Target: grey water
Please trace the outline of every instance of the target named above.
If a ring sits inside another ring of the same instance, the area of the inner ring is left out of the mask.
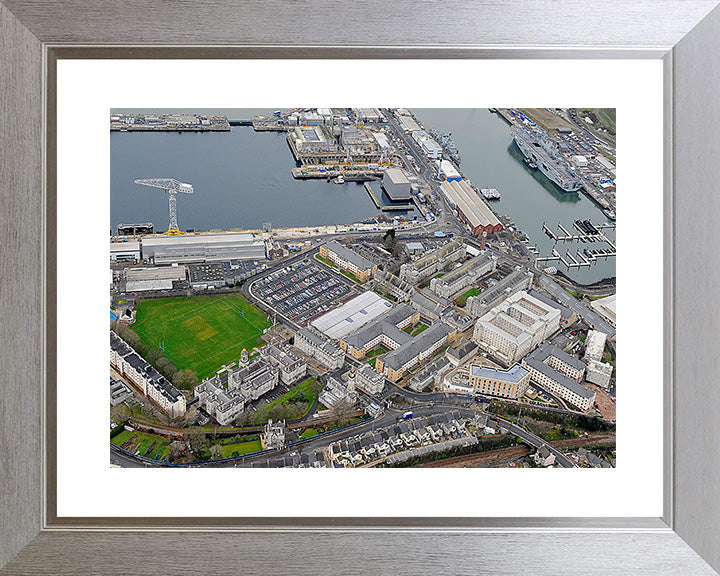
[[[432,128],[451,134],[461,156],[460,171],[478,188],[497,188],[502,198],[489,204],[500,215],[507,214],[537,248],[542,256],[550,256],[554,243],[542,230],[543,222],[558,235],[562,235],[557,228],[558,221],[572,234],[580,234],[573,227],[573,221],[589,219],[596,224],[609,222],[602,209],[584,194],[564,192],[537,170],[532,170],[524,164],[522,154],[513,141],[509,124],[499,116],[486,109],[413,109],[412,111],[428,130]],[[589,268],[567,268],[559,262],[546,263],[543,267],[554,266],[571,278],[585,285],[615,276],[615,257],[606,259],[599,259]],[[573,254],[586,248],[608,248],[607,244],[588,244],[574,242],[555,246],[563,257],[568,249]],[[607,237],[615,243],[615,230],[605,230]]]
[[[194,185],[193,195],[179,194],[177,198],[178,222],[181,230],[258,229],[267,221],[275,227],[316,226],[352,223],[376,216],[379,212],[361,182],[338,184],[321,179],[295,180],[290,171],[296,164],[283,132],[255,132],[252,127],[238,126],[227,132],[111,132],[111,225],[153,222],[157,231],[165,231],[168,225],[168,199],[161,190],[134,184],[135,178],[174,178]],[[232,119],[249,119],[253,114],[273,112],[266,110],[218,111]],[[414,211],[386,212],[389,218],[399,215],[415,215]],[[391,204],[384,196],[378,199],[381,204]]]
[[[243,228],[256,229],[270,221],[274,227],[315,226],[352,223],[377,216],[379,212],[360,183],[337,184],[323,180],[294,180],[290,170],[296,165],[283,133],[254,131],[251,127],[233,127],[230,132],[111,132],[111,225],[154,222],[156,231],[165,231],[168,221],[167,197],[161,190],[135,185],[133,179],[171,177],[194,185],[195,194],[177,196],[179,228],[206,230]],[[575,219],[591,219],[595,224],[608,221],[601,209],[582,193],[564,193],[538,171],[532,171],[524,164],[522,155],[513,142],[508,124],[501,118],[485,109],[413,109],[426,129],[434,128],[451,133],[462,158],[460,169],[478,188],[498,188],[503,199],[490,203],[497,213],[508,215],[545,257],[549,255],[554,243],[542,231],[543,222],[556,232],[559,221],[570,231]],[[599,260],[590,268],[568,270],[560,263],[550,263],[578,282],[591,283],[615,275],[615,259]],[[272,109],[199,109],[192,112],[223,114],[234,120],[249,119],[256,114],[272,114]],[[574,243],[557,246],[559,253],[600,246]],[[117,112],[182,112],[174,109],[124,109]],[[615,240],[614,231],[605,231],[609,238]],[[390,204],[384,195],[379,202]]]

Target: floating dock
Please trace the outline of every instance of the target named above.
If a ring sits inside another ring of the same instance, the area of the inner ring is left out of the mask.
[[[547,236],[556,242],[576,242],[605,244],[610,248],[586,248],[581,251],[576,251],[574,255],[568,250],[563,257],[554,246],[551,256],[536,258],[536,264],[542,262],[560,262],[568,268],[590,267],[600,258],[605,259],[616,256],[616,245],[604,234],[603,229],[615,229],[615,223],[594,224],[589,220],[575,220],[573,226],[582,234],[572,234],[559,222],[557,227],[563,235],[556,234],[543,222],[542,229]]]
[[[615,246],[613,242],[609,240],[603,232],[604,229],[615,229],[615,223],[594,224],[589,220],[582,221],[576,220],[574,224],[575,228],[582,234],[573,234],[569,231],[559,222],[557,226],[562,233],[562,235],[555,234],[544,222],[542,228],[544,233],[555,242],[597,242],[606,243],[615,251]]]

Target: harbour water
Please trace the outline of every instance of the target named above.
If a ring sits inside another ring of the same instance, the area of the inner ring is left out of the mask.
[[[513,142],[509,125],[499,116],[484,109],[412,109],[426,129],[435,128],[451,134],[462,158],[461,171],[478,188],[497,188],[502,199],[489,203],[499,215],[507,214],[528,237],[532,246],[537,246],[540,256],[550,256],[554,242],[542,232],[543,222],[557,233],[557,222],[578,234],[573,227],[573,221],[589,219],[598,224],[609,221],[600,208],[583,193],[565,193],[537,170],[532,170],[524,164],[522,154]],[[615,256],[606,260],[600,259],[589,268],[567,269],[561,263],[548,263],[580,283],[587,284],[615,276]],[[607,248],[608,245],[576,243],[560,243],[555,247],[563,257],[568,249],[573,254],[586,248]],[[603,231],[611,241],[615,242],[615,230]]]
[[[196,193],[177,197],[179,228],[204,230],[246,228],[260,228],[265,221],[276,227],[307,226],[351,223],[376,216],[379,212],[361,183],[336,184],[322,180],[294,180],[290,172],[295,163],[283,133],[255,132],[249,127],[233,127],[230,132],[201,133],[189,132],[112,132],[111,137],[111,225],[153,221],[156,230],[165,231],[168,220],[167,198],[162,192],[133,184],[135,178],[173,177],[193,184]],[[608,221],[601,209],[582,193],[563,193],[542,174],[527,167],[521,154],[512,141],[509,124],[485,109],[413,109],[427,129],[435,128],[452,135],[462,159],[461,170],[478,188],[497,188],[503,197],[491,204],[498,214],[507,214],[538,249],[541,256],[549,256],[554,242],[542,232],[543,222],[555,231],[558,221],[571,231],[573,220],[591,219],[595,224]],[[587,284],[615,275],[615,258],[597,261],[592,267],[568,270],[560,263],[557,268],[578,282]],[[196,112],[224,114],[231,119],[248,119],[255,114],[271,114],[272,110],[214,110]],[[557,245],[558,251],[562,253],[600,246],[574,243]],[[607,236],[614,242],[614,231],[606,231]],[[390,202],[384,196],[379,199],[382,204]]]
[[[178,220],[180,229],[212,230],[217,229],[258,229],[267,221],[275,227],[307,226],[351,223],[376,216],[379,212],[362,184],[357,182],[338,184],[324,180],[294,180],[290,171],[296,164],[283,133],[273,132],[256,132],[250,127],[233,127],[230,132],[111,132],[111,225],[114,229],[118,224],[153,222],[157,231],[165,231],[168,225],[168,199],[162,191],[133,184],[136,178],[174,178],[194,185],[194,195],[179,194],[177,200]],[[253,114],[273,112],[265,110],[216,111],[232,119],[249,119]],[[416,214],[407,211],[384,213],[389,218],[399,215]],[[381,195],[378,199],[381,204],[390,204],[390,200]]]

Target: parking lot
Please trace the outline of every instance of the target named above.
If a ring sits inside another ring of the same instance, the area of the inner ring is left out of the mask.
[[[297,264],[280,270],[257,282],[253,288],[253,293],[265,303],[298,324],[305,324],[313,317],[330,309],[335,303],[359,292],[348,281],[317,264],[308,260],[303,260]]]

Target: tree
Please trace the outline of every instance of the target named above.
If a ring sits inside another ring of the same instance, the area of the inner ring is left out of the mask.
[[[198,454],[203,450],[209,445],[209,441],[205,435],[199,432],[193,432],[186,437],[190,445],[191,450],[195,453]]]
[[[155,365],[158,360],[163,356],[163,351],[158,348],[152,348],[147,352],[146,359],[150,363]]]
[[[141,341],[140,337],[120,320],[117,320],[110,326],[116,333],[121,338],[137,352],[142,356],[146,356],[149,350],[148,346]]]
[[[274,420],[279,420],[287,418],[288,409],[284,406],[280,405],[276,405],[269,408],[268,413],[268,417]]]
[[[302,400],[293,403],[289,408],[286,418],[293,419],[299,418],[303,416],[308,410],[309,405],[307,401]]]
[[[234,425],[238,427],[243,427],[247,425],[249,420],[249,416],[247,412],[242,412],[234,422]],[[239,434],[238,437],[239,439]]]
[[[173,381],[173,376],[178,372],[178,368],[172,361],[165,357],[161,357],[156,363],[156,367],[160,373],[168,379]]]
[[[333,419],[339,427],[349,424],[352,417],[355,411],[352,404],[346,400],[341,400],[334,405],[332,409],[333,413]]]
[[[396,243],[396,239],[395,228],[390,228],[392,229],[387,230],[383,237],[383,243],[385,247],[388,251],[393,251]]]
[[[171,447],[170,452],[168,455],[168,462],[174,462],[180,459],[185,448],[183,442],[176,440],[171,443]]]
[[[221,446],[217,444],[213,444],[210,448],[210,454],[212,459],[218,459],[222,458],[223,453],[222,452],[222,448]]]
[[[173,384],[178,388],[184,390],[189,390],[199,382],[199,379],[197,375],[194,371],[189,369],[179,370],[173,374],[172,379]]]

